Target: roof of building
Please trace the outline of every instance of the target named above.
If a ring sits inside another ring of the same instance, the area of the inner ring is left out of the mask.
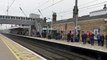
[[[82,21],[86,20],[84,21],[89,20],[101,18],[105,18],[107,16],[105,15],[93,16],[90,17],[89,15],[87,15],[79,17],[78,21]],[[56,23],[62,23],[73,22],[74,21],[73,18],[69,18],[69,19],[60,20],[55,22]],[[49,24],[52,22],[47,22]]]
[[[103,9],[95,11],[89,12],[91,13],[103,11],[107,11],[107,8]]]

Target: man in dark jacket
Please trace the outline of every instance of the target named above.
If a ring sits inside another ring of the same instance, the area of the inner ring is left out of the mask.
[[[71,41],[71,31],[69,31],[69,33],[67,35],[67,42]]]
[[[46,38],[46,31],[43,31],[42,33],[42,37],[45,38]]]
[[[73,42],[73,40],[74,34],[71,34],[71,42]]]
[[[86,44],[87,35],[83,30],[82,32],[82,36],[81,34],[83,44]]]
[[[97,36],[98,46],[102,45],[101,44],[101,35],[99,33]]]
[[[90,33],[90,44],[93,45],[94,45],[94,34],[92,33]]]
[[[104,35],[102,33],[101,38],[101,46],[104,46]]]
[[[106,48],[107,46],[107,31],[106,33],[106,37],[105,35],[106,41]]]
[[[36,37],[41,37],[40,33],[38,31],[36,34]]]

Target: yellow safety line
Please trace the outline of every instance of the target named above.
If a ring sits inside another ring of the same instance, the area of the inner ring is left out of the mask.
[[[14,55],[15,56],[17,60],[21,60],[14,52],[6,43],[6,42],[2,40],[4,43]]]

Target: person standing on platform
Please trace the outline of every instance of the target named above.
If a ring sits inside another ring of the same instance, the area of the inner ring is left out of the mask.
[[[94,35],[91,31],[90,36],[90,44],[93,45],[94,45]]]
[[[107,47],[107,31],[105,36],[106,42],[106,49]]]
[[[50,33],[48,33],[48,39],[51,39],[52,38],[52,34]]]
[[[97,36],[98,46],[102,45],[101,44],[101,37],[100,32]]]
[[[57,39],[60,40],[61,39],[61,35],[59,31],[57,34]]]
[[[45,38],[46,38],[46,31],[43,31],[42,33],[42,37]]]
[[[82,36],[81,34],[83,44],[86,44],[87,35],[83,30],[82,32]]]
[[[40,32],[37,32],[36,35],[36,37],[41,37]]]
[[[60,39],[61,41],[62,39],[62,35],[60,31],[60,37],[59,35]]]
[[[101,38],[101,46],[104,46],[104,35],[102,33]]]
[[[55,35],[57,37],[54,39],[58,40],[59,36],[58,30]]]
[[[90,45],[90,33],[91,32],[87,31],[87,41]]]
[[[78,33],[76,37],[76,42],[79,42],[80,40],[80,34]]]
[[[71,41],[71,31],[69,31],[69,33],[67,35],[67,42]]]
[[[71,42],[73,42],[73,39],[74,35],[75,34],[71,33]]]
[[[79,43],[80,39],[80,30],[78,30],[78,36],[77,34],[78,40]]]
[[[62,41],[64,36],[63,35],[63,31],[61,31],[60,34],[60,38]]]

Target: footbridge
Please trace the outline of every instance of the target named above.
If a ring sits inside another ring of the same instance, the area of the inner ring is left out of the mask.
[[[41,32],[42,29],[45,24],[43,20],[44,19],[38,18],[34,18],[26,17],[16,16],[12,16],[0,15],[0,24],[12,24],[26,26],[30,26],[29,31],[29,35],[31,35],[32,28],[33,29],[34,29],[39,32]]]

